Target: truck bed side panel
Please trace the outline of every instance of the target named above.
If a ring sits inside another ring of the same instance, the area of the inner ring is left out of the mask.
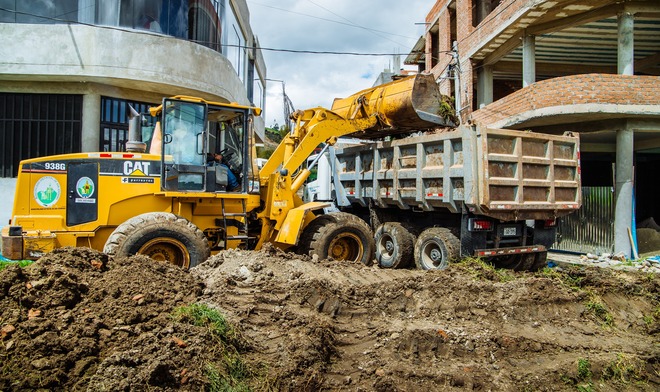
[[[570,213],[579,207],[581,200],[579,173],[579,147],[577,137],[549,135],[527,132],[468,127],[453,131],[336,149],[336,165],[339,178],[351,202],[365,206],[370,198],[379,207],[428,210],[446,209],[452,212],[460,212],[462,202],[473,212],[505,220],[532,219],[545,219]]]

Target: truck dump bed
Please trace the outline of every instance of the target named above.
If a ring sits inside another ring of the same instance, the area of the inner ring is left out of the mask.
[[[350,202],[366,206],[369,198],[380,207],[429,210],[446,209],[452,212],[460,212],[463,202],[471,212],[506,221],[528,219],[550,219],[571,213],[581,206],[579,154],[579,140],[577,136],[564,136],[465,126],[454,131],[420,136],[411,136],[403,139],[335,149],[335,162],[339,183],[335,182],[338,192],[343,192]]]

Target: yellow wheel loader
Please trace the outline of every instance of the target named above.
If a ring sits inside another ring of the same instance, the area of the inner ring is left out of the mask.
[[[36,259],[55,248],[67,246],[90,247],[117,256],[141,254],[186,268],[193,267],[220,250],[231,248],[259,249],[267,242],[283,250],[291,249],[325,258],[371,262],[375,249],[373,234],[366,222],[348,213],[318,214],[328,203],[312,202],[304,203],[297,193],[311,172],[302,166],[320,144],[331,145],[342,135],[375,137],[450,124],[439,115],[441,98],[432,75],[417,75],[359,92],[348,98],[336,101],[334,111],[318,107],[294,113],[295,126],[261,169],[257,171],[252,118],[261,114],[258,108],[207,101],[197,98],[180,96],[164,99],[161,105],[149,110],[158,120],[154,128],[142,126],[139,115],[132,117],[125,152],[89,152],[28,159],[21,162],[11,223],[2,229],[2,254],[9,259]],[[220,162],[209,158],[216,154],[223,156]]]

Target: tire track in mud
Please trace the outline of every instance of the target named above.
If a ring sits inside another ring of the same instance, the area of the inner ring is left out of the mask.
[[[445,271],[386,270],[349,263],[321,262],[287,254],[239,253],[235,255],[227,252],[208,275],[202,273],[208,286],[216,290],[208,300],[233,304],[232,309],[250,309],[246,312],[235,311],[247,335],[261,342],[264,352],[275,356],[274,362],[280,363],[280,379],[289,379],[288,388],[311,387],[337,389],[418,390],[423,388],[470,389],[492,388],[498,390],[528,388],[540,390],[575,390],[577,361],[585,357],[600,374],[621,355],[647,369],[645,382],[634,388],[652,391],[657,385],[660,353],[657,334],[649,334],[649,327],[641,324],[639,315],[652,312],[657,303],[657,282],[642,290],[644,295],[636,297],[637,305],[631,307],[632,300],[626,293],[608,292],[602,294],[613,316],[614,327],[606,327],[584,307],[590,294],[566,287],[558,281],[537,275],[514,273],[512,281],[502,282],[475,278],[473,271],[452,267]],[[218,277],[228,277],[232,283],[218,285]],[[604,288],[610,289],[617,285],[607,283]],[[601,377],[600,382],[613,382]]]

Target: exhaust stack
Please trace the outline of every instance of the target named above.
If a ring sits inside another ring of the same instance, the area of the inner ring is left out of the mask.
[[[129,121],[128,140],[126,143],[126,152],[138,152],[142,153],[146,152],[146,143],[142,142],[141,121],[142,117],[130,104],[128,105],[129,111]]]

